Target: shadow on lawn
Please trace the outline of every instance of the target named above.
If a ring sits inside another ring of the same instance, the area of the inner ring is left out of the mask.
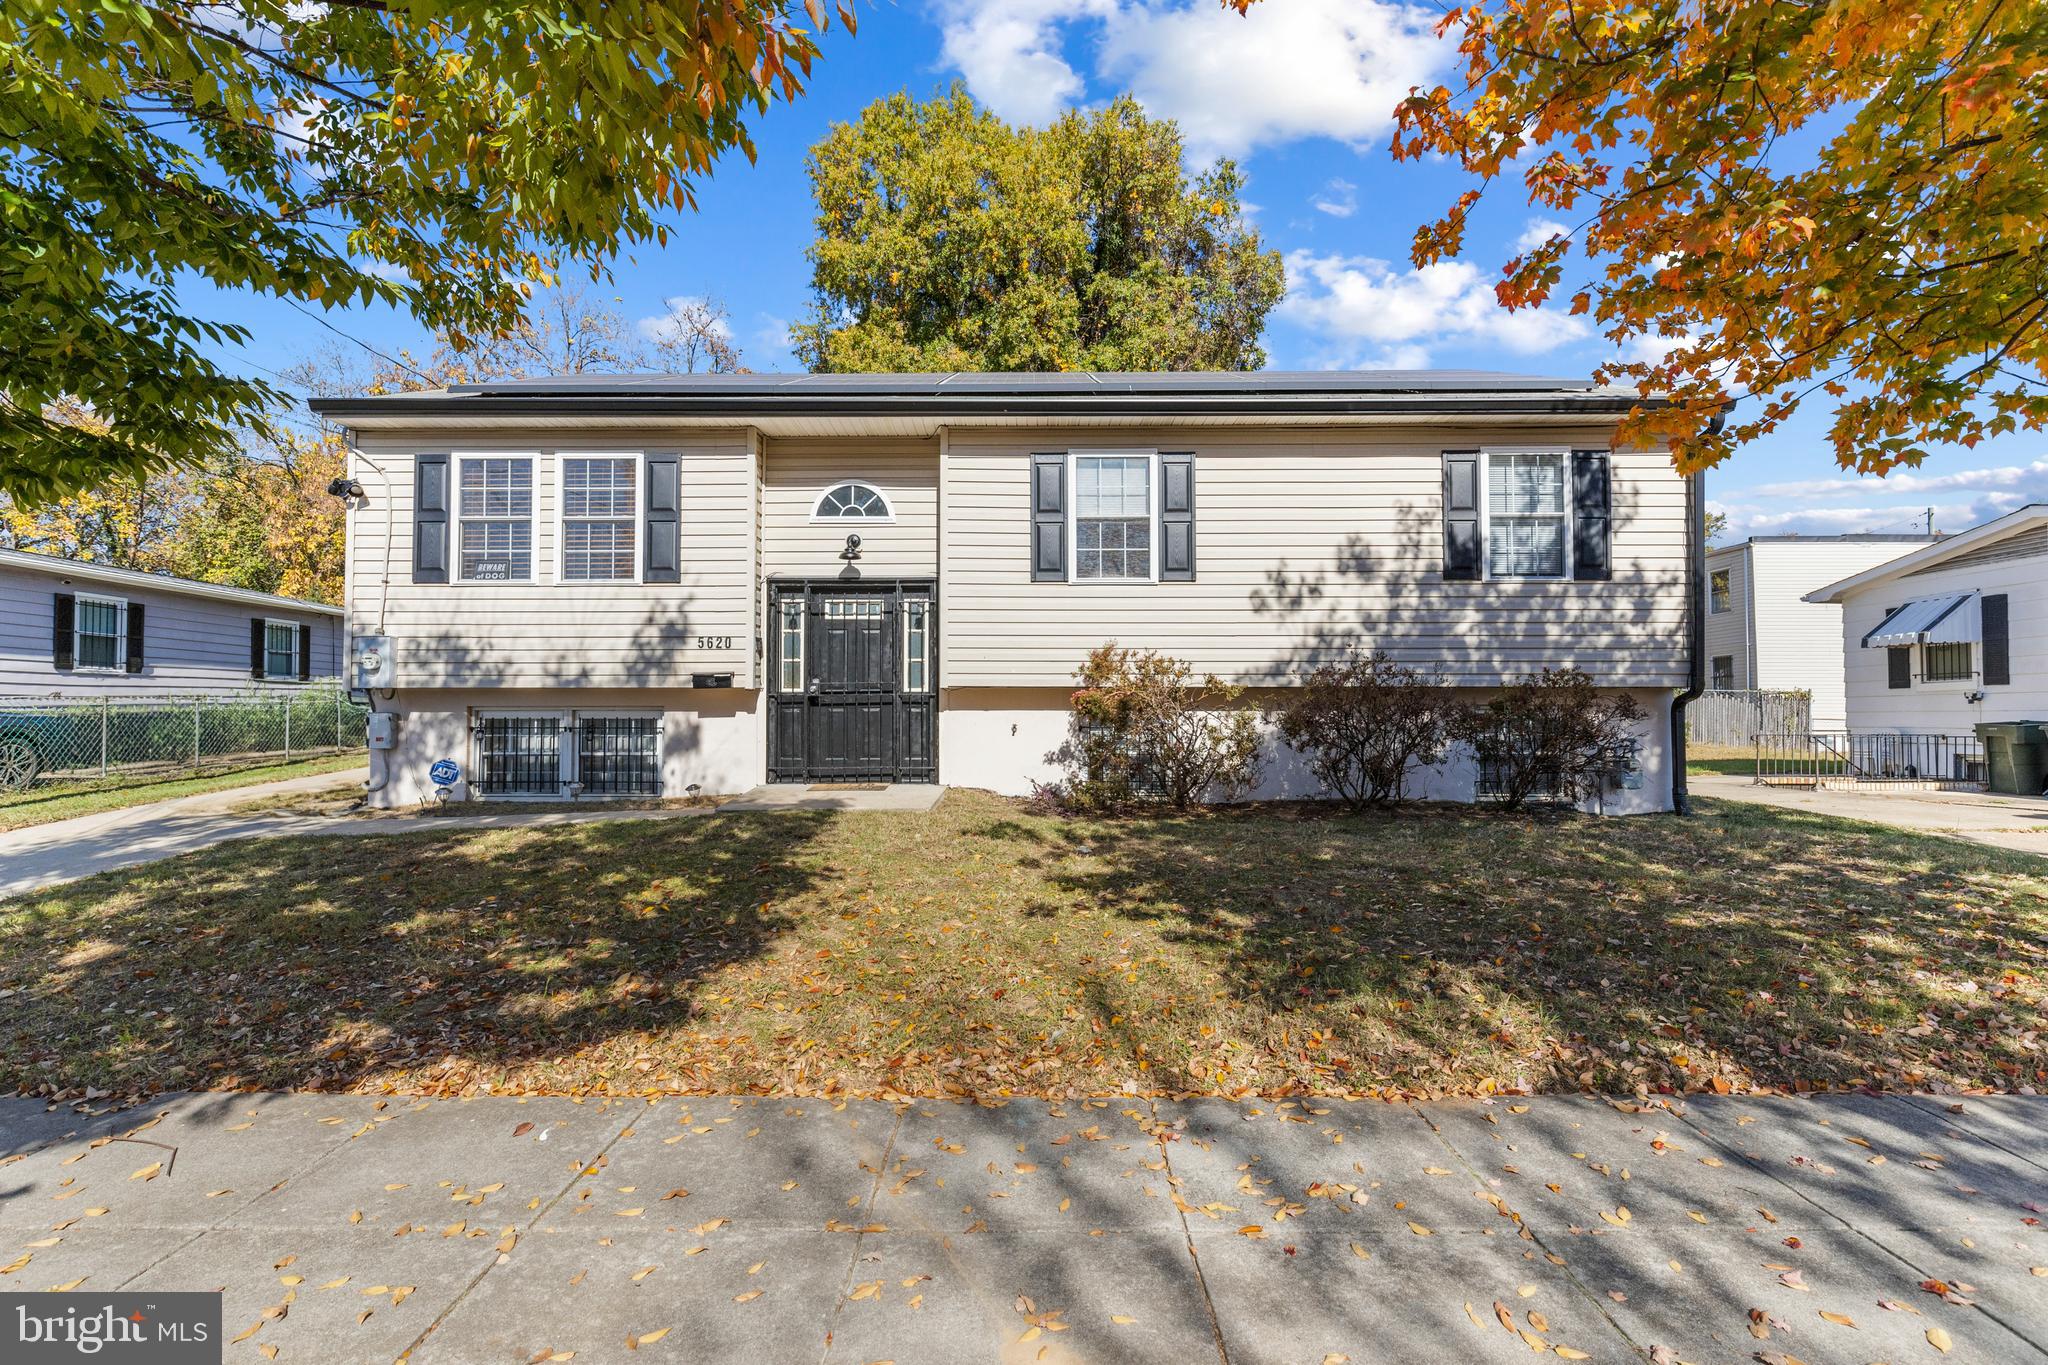
[[[368,1076],[404,1069],[423,1086],[449,1058],[479,1070],[581,1058],[623,1038],[682,1025],[694,1015],[693,987],[710,972],[759,957],[791,924],[775,904],[805,894],[818,877],[796,857],[829,823],[825,814],[788,813],[771,820],[709,816],[683,821],[605,823],[477,836],[249,841],[146,870],[88,879],[20,903],[5,978],[22,992],[0,1003],[0,1082],[33,1090],[40,1079],[120,1090],[161,1087],[343,1089]],[[94,905],[106,908],[84,932],[76,918]]]
[[[2038,863],[1965,844],[1811,816],[1721,806],[1696,821],[1412,809],[1362,815],[1305,806],[1078,824],[994,820],[979,832],[1028,846],[1018,861],[1045,878],[1048,889],[1111,910],[1217,962],[1230,997],[1266,1015],[1272,1060],[1305,1084],[1395,1085],[1423,1094],[1468,1087],[1492,1072],[1539,1089],[1700,1088],[1718,1074],[1737,1087],[1923,1083],[1952,1069],[1980,1083],[2048,1081],[2025,1039],[2039,1016],[2026,991],[2001,992],[2048,967],[2040,882],[1994,879]],[[1106,1023],[1130,1005],[1098,990],[1088,1005]],[[1310,1029],[1338,1039],[1328,1055],[1312,1055],[1297,1042]]]

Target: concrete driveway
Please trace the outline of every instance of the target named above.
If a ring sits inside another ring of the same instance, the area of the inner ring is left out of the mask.
[[[1999,848],[2048,856],[2048,800],[1974,792],[1902,790],[1892,791],[1855,791],[1758,785],[1749,778],[1717,774],[1691,774],[1687,784],[1698,795],[1895,826],[1905,830],[1951,836]]]
[[[1571,1360],[1729,1362],[1786,1357],[1817,1364],[2048,1361],[2048,1099],[1899,1097],[1704,1099],[1668,1109],[1574,1097],[1435,1104],[1105,1100],[977,1104],[768,1098],[448,1100],[281,1094],[197,1095],[91,1119],[23,1099],[0,1103],[0,1288],[91,1292],[221,1290],[228,1361],[491,1363],[536,1362],[1162,1362],[1281,1363]]]

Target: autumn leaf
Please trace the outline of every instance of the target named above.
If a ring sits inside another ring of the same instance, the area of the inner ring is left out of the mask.
[[[1953,1343],[1949,1333],[1939,1327],[1930,1327],[1925,1334],[1928,1344],[1941,1353],[1946,1354],[1951,1351]]]

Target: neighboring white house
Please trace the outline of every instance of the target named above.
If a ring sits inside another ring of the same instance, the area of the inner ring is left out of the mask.
[[[341,608],[305,600],[17,550],[0,550],[0,695],[69,697],[127,693],[229,694],[332,678],[339,674],[343,655]]]
[[[1354,645],[1381,648],[1477,691],[1547,666],[1573,665],[1643,705],[1638,778],[1606,797],[1606,810],[1658,810],[1672,805],[1671,702],[1689,683],[1697,482],[1675,472],[1666,450],[1613,450],[1612,430],[1638,396],[1581,382],[1473,373],[587,376],[465,385],[435,392],[314,401],[352,440],[347,601],[357,657],[376,656],[376,703],[393,732],[373,756],[372,799],[389,804],[431,799],[437,759],[460,767],[455,794],[585,797],[630,792],[736,792],[766,781],[934,781],[1019,794],[1054,774],[1077,667],[1102,642],[1160,649],[1273,698],[1322,660]],[[1471,798],[1477,778],[1470,761],[1455,761],[1425,785],[1432,797]],[[1303,765],[1275,754],[1261,795],[1313,792]]]
[[[1809,593],[1809,601],[1840,606],[1847,689],[1847,727],[1853,731],[1971,736],[1978,721],[2048,720],[2048,504],[2032,504]]]
[[[1931,542],[1925,535],[1848,534],[1824,536],[1763,536],[1708,551],[1705,614],[1708,686],[1715,690],[1798,689],[1811,693],[1811,729],[1840,730],[1846,714],[1840,607],[1806,600],[1814,590]]]

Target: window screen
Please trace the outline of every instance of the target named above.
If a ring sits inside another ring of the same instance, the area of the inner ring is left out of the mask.
[[[1562,453],[1495,453],[1488,456],[1488,574],[1495,577],[1561,577],[1565,574],[1567,523],[1565,459]]]
[[[563,465],[563,576],[566,581],[629,580],[635,576],[635,546],[637,461],[631,457],[565,458]]]
[[[461,523],[460,546],[460,578],[474,581],[531,580],[532,572],[533,460],[526,457],[462,459],[458,512]]]
[[[1075,458],[1075,578],[1080,579],[1144,579],[1151,575],[1150,459],[1146,457],[1107,457],[1083,456]]]

